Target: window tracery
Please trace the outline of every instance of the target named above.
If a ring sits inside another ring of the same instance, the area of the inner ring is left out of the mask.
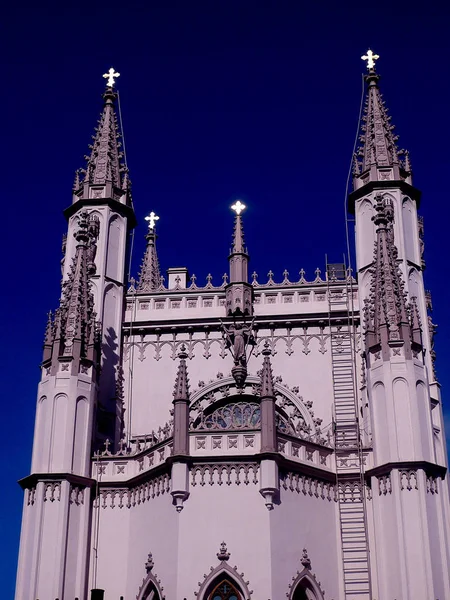
[[[208,600],[242,600],[242,595],[232,583],[227,579],[221,581],[214,589],[210,595],[208,596]]]

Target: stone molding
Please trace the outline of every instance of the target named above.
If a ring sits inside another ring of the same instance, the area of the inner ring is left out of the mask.
[[[296,574],[292,578],[292,583],[289,584],[288,589],[286,596],[289,600],[293,600],[297,587],[302,581],[306,581],[308,586],[314,592],[316,600],[324,600],[324,590],[322,590],[321,584],[317,579],[314,573],[313,574],[310,570],[311,567],[305,567],[300,571],[297,570]]]
[[[126,339],[124,343],[124,362],[128,362],[131,348],[134,347],[137,351],[137,357],[141,362],[148,358],[147,349],[154,348],[153,359],[157,361],[162,360],[162,349],[167,346],[171,349],[170,358],[176,361],[181,345],[186,345],[188,358],[193,359],[196,355],[195,349],[198,345],[202,351],[201,356],[207,359],[212,356],[211,349],[216,344],[219,348],[218,356],[224,360],[227,356],[225,340],[218,338],[210,338],[208,331],[202,339],[194,338],[192,333],[188,339],[176,340],[176,333],[172,333],[174,340],[161,340],[161,334],[156,332],[154,341],[144,341],[144,336],[141,337],[141,341],[130,341]],[[321,327],[318,333],[307,334],[308,327],[304,326],[301,334],[292,334],[290,329],[285,335],[275,335],[259,337],[253,353],[257,356],[262,353],[265,342],[268,341],[272,357],[280,350],[279,345],[284,345],[284,352],[289,356],[294,354],[294,341],[299,340],[301,344],[301,353],[308,355],[312,352],[311,342],[315,340],[318,344],[317,351],[322,354],[328,353],[327,343],[331,335],[325,333],[325,327]]]
[[[102,488],[94,502],[94,508],[98,508],[99,504],[101,508],[131,508],[165,494],[169,494],[171,487],[171,479],[169,474],[165,473],[154,478],[140,485],[128,489],[123,487],[113,488]]]

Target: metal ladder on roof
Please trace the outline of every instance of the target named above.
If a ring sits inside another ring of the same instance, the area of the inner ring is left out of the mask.
[[[334,404],[334,433],[339,520],[340,528],[345,600],[371,600],[370,558],[369,553],[365,497],[363,454],[359,423],[356,380],[355,342],[356,338],[352,315],[353,310],[353,279],[347,276],[345,264],[341,265],[340,273],[336,273],[336,265],[327,264],[327,287],[329,326],[330,331]]]

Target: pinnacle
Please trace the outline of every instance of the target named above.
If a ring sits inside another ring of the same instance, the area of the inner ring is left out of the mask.
[[[161,276],[159,262],[156,247],[156,233],[151,228],[146,236],[147,244],[139,275],[139,279],[137,287],[137,292],[152,292],[160,289],[161,283]]]
[[[186,348],[184,344],[182,344],[178,356],[180,359],[174,390],[174,400],[189,400],[189,383],[187,370],[186,359],[189,356],[186,352]]]
[[[242,218],[240,214],[236,214],[235,218],[234,227],[232,247],[231,254],[240,253],[247,254],[245,246],[243,225]]]
[[[57,345],[54,351],[54,355],[76,356],[80,358],[86,358],[89,344],[93,339],[92,335],[95,325],[94,301],[89,281],[90,277],[95,271],[95,262],[96,242],[99,230],[99,224],[97,216],[90,215],[85,211],[80,211],[78,219],[78,226],[74,234],[77,243],[71,267],[67,278],[63,283],[62,295],[59,309],[55,313],[53,321],[50,313],[46,328],[45,347]],[[44,349],[44,361],[49,357]],[[78,343],[79,352],[75,347]]]
[[[271,352],[268,345],[267,340],[264,347],[262,353],[264,357],[263,362],[263,366],[261,372],[261,397],[274,397],[274,387],[272,370],[270,358]]]
[[[366,333],[366,345],[370,346],[387,341],[406,341],[409,319],[402,275],[397,263],[397,249],[394,242],[394,232],[393,228],[394,214],[392,202],[381,194],[376,195],[376,213],[373,220],[377,228],[376,232],[377,236],[374,254],[374,266],[371,283],[369,299],[364,310],[364,317]]]

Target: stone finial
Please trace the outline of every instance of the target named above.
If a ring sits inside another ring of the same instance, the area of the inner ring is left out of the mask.
[[[189,400],[189,382],[188,378],[186,360],[188,356],[186,350],[186,346],[182,343],[178,356],[180,363],[178,369],[174,391],[174,400]]]
[[[151,551],[148,555],[147,560],[145,564],[145,568],[147,573],[150,573],[154,566],[154,563]]]
[[[300,560],[301,563],[304,567],[305,568],[309,570],[311,569],[311,561],[308,555],[307,549],[303,547],[302,556]]]
[[[228,561],[231,555],[227,550],[227,546],[225,542],[221,542],[219,551],[217,554],[217,558],[221,561]]]

